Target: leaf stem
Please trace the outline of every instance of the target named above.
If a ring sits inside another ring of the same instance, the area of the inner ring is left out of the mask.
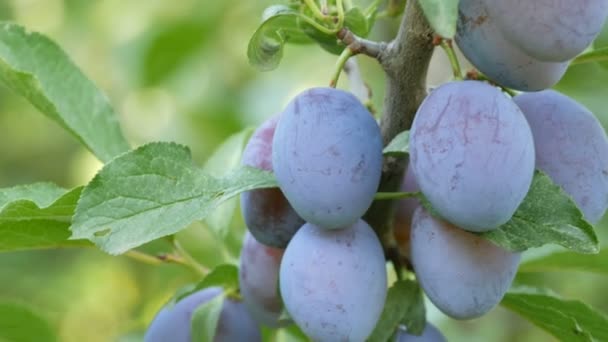
[[[343,1],[344,0],[336,0],[337,14],[338,21],[337,24],[336,28],[336,32],[340,30],[343,27],[345,16]]]
[[[328,35],[332,35],[336,34],[336,29],[330,29],[316,22],[316,21],[309,17],[303,14],[300,14],[300,18],[302,19],[308,24],[312,26],[316,29]]]
[[[387,200],[400,199],[411,198],[420,197],[422,193],[418,192],[377,192],[374,198],[376,200]]]
[[[314,16],[322,20],[325,20],[327,17],[319,8],[314,0],[304,0],[304,2],[306,5],[311,11]]]
[[[191,255],[181,244],[177,239],[173,239],[173,245],[176,252],[184,259],[186,264],[188,264],[191,268],[202,276],[204,276],[208,274],[210,270],[202,265],[193,257]]]
[[[335,88],[338,82],[341,73],[344,68],[345,64],[349,58],[353,56],[353,51],[347,46],[340,55],[336,63],[335,67],[334,72],[330,81],[330,87]]]

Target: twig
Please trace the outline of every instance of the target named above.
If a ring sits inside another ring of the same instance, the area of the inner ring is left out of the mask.
[[[405,13],[396,38],[380,51],[377,57],[386,73],[387,82],[381,128],[385,146],[399,133],[410,128],[416,112],[421,102],[426,96],[426,76],[433,50],[433,31],[429,25],[417,1],[411,0],[407,2]],[[380,238],[385,249],[395,245],[394,238],[392,234],[392,219],[395,209],[395,201],[391,200],[375,201],[363,218],[372,226]],[[397,192],[402,182],[407,162],[406,158],[385,157],[379,192]]]
[[[357,36],[347,28],[343,28],[338,31],[337,36],[348,48],[352,51],[353,55],[362,54],[375,58],[376,58],[387,48],[387,44],[383,42],[377,42],[365,39]]]

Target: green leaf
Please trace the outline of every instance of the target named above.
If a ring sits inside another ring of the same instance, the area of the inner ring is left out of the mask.
[[[534,324],[562,341],[608,341],[608,318],[603,314],[593,309],[580,301],[563,299],[553,294],[533,289],[523,289],[512,291],[506,294],[500,305],[519,314]]]
[[[56,335],[47,321],[36,312],[29,308],[13,302],[0,302],[0,341],[15,342],[52,342],[58,340]]]
[[[311,40],[300,29],[298,25],[299,18],[301,14],[288,6],[280,5],[274,5],[266,9],[263,15],[264,19],[249,41],[247,53],[250,64],[263,71],[273,70],[278,66],[283,55],[283,46],[287,43],[307,43]]]
[[[84,189],[78,204],[71,229],[73,239],[84,238],[90,240],[103,250],[111,254],[119,254],[158,238],[176,233],[194,221],[204,219],[222,203],[241,192],[261,188],[277,187],[276,181],[272,173],[248,167],[239,168],[218,178],[212,177],[193,165],[189,148],[173,143],[151,143],[117,157],[105,166]]]
[[[384,148],[383,153],[385,156],[404,157],[409,153],[409,141],[410,131],[404,131],[400,133]]]
[[[75,246],[85,246],[90,245],[88,241],[82,240],[68,240],[70,236],[69,228],[71,219],[81,192],[81,187],[69,191],[62,189],[51,183],[37,183],[29,185],[0,189],[0,252],[4,252],[28,249],[51,248]]]
[[[209,287],[222,287],[225,293],[239,289],[238,269],[237,266],[230,264],[223,264],[217,266],[212,270],[197,284],[193,287],[183,292],[176,296],[176,302],[194,293]]]
[[[602,48],[596,49],[582,54],[576,57],[571,63],[571,65],[582,64],[586,63],[599,62],[603,62],[608,61],[608,47],[604,47]]]
[[[192,342],[209,341],[214,341],[217,327],[225,298],[225,294],[220,294],[197,308],[194,312],[191,319],[192,337]]]
[[[600,253],[595,255],[581,254],[566,251],[554,253],[527,261],[521,264],[518,271],[521,272],[537,272],[560,271],[582,271],[608,275],[608,248],[603,248]]]
[[[358,36],[363,37],[367,37],[370,31],[371,27],[367,17],[365,15],[360,8],[354,7],[345,13],[344,26]]]
[[[458,14],[458,0],[420,0],[419,2],[430,25],[437,34],[445,38],[453,38],[456,32],[456,26]]]
[[[0,78],[10,89],[23,96],[44,114],[57,122],[78,139],[102,161],[107,161],[128,149],[128,145],[121,132],[116,115],[104,94],[90,81],[55,43],[41,34],[28,32],[23,27],[10,23],[0,23]]]
[[[397,282],[392,285],[388,292],[384,308],[378,323],[368,341],[373,342],[383,342],[389,340],[395,330],[400,324],[404,324],[410,333],[415,334],[421,334],[424,329],[426,323],[424,302],[421,289],[417,283],[413,281],[407,280]]]
[[[529,192],[511,220],[498,229],[484,233],[481,235],[497,244],[511,251],[523,251],[533,247],[537,247],[547,244],[556,244],[580,253],[599,253],[599,242],[592,226],[584,220],[583,215],[570,196],[565,193],[560,187],[554,184],[548,176],[540,171],[536,171]]]
[[[250,137],[254,130],[253,128],[248,128],[229,137],[213,154],[207,161],[202,170],[213,177],[220,177],[233,170],[239,165],[243,151]],[[205,220],[205,224],[215,232],[219,236],[224,238],[228,232],[233,218],[238,205],[238,196],[228,200],[216,208]]]

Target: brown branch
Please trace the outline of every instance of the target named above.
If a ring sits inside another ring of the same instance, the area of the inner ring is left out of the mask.
[[[379,58],[377,57],[386,50],[387,44],[383,42],[377,42],[365,39],[357,36],[347,28],[342,28],[337,34],[337,38],[341,40],[353,53],[353,55],[362,54],[375,58]]]
[[[426,76],[433,50],[433,32],[416,0],[411,0],[407,2],[404,15],[396,38],[380,51],[377,57],[385,72],[387,79],[384,103],[384,110],[380,125],[385,145],[389,143],[397,134],[410,128],[417,109],[426,95]],[[395,209],[395,201],[389,200],[375,201],[363,218],[372,226],[380,238],[386,251],[396,244],[392,235],[392,220]],[[405,158],[385,157],[379,192],[391,192],[398,191],[402,181],[407,162]]]

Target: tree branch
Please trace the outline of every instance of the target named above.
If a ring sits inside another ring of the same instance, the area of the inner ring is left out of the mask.
[[[386,48],[381,50],[377,57],[386,74],[387,80],[383,114],[380,125],[385,146],[399,133],[410,128],[417,109],[426,95],[426,76],[433,50],[433,32],[416,0],[409,0],[407,4],[397,36]],[[386,250],[396,244],[392,235],[392,220],[395,209],[395,201],[390,200],[375,201],[363,218],[373,227],[381,240]],[[404,158],[385,157],[379,192],[392,192],[399,190],[408,161]]]

